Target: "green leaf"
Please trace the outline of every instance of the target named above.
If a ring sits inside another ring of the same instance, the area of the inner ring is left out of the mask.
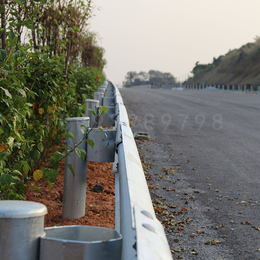
[[[15,37],[15,35],[13,31],[11,29],[9,32],[9,38],[13,41]]]
[[[73,168],[71,164],[66,164],[66,165],[71,171],[73,175],[73,179],[75,177],[75,173]]]
[[[82,128],[81,130],[83,134],[87,133],[89,128],[90,127],[84,126],[86,125],[81,125],[81,127],[82,127],[87,131],[85,132]]]
[[[16,45],[18,41],[18,37],[17,36],[15,37],[14,38],[12,42],[13,45]]]
[[[25,161],[23,161],[19,162],[23,165],[22,170],[23,168],[24,173],[28,173],[31,168],[30,168],[29,164]]]
[[[88,108],[89,111],[95,116],[96,116],[96,111],[90,108]]]
[[[10,155],[10,153],[6,152],[2,152],[0,155],[0,160],[4,159],[5,155],[6,157]]]
[[[44,145],[41,143],[40,142],[37,146],[38,150],[41,152],[43,152],[44,148]]]
[[[15,89],[24,97],[26,97],[26,93],[23,89],[17,88]]]
[[[108,108],[103,106],[100,106],[101,112],[102,115],[107,113],[108,112]]]
[[[2,61],[6,59],[8,55],[8,54],[6,50],[0,49],[0,61]]]
[[[12,176],[11,175],[12,179],[11,185],[16,184],[23,184],[23,180],[22,182],[17,176]]]
[[[12,171],[12,174],[19,175],[19,176],[23,176],[21,172],[17,170]]]
[[[41,155],[41,153],[37,150],[36,149],[33,153],[33,154],[37,160],[39,160]]]
[[[23,4],[18,0],[13,0],[14,2],[21,6],[23,6]]]
[[[42,192],[38,187],[33,185],[30,185],[28,186],[34,189],[39,192]]]
[[[58,175],[58,171],[53,169],[50,169],[45,171],[45,176],[48,177],[48,178],[51,183],[55,182],[56,178],[57,180]]]
[[[105,136],[107,139],[107,135],[102,128],[99,128],[99,129]]]
[[[52,191],[52,183],[48,180],[46,180],[47,183],[49,187],[49,190]]]
[[[0,87],[2,90],[3,88],[4,93],[5,91],[6,96],[7,96],[12,99],[12,96],[8,90],[2,87]]]
[[[20,51],[22,51],[25,55],[26,53],[26,49],[21,46],[22,45],[17,44],[18,47]]]
[[[86,152],[85,149],[79,148],[75,148],[75,151],[82,161],[83,161],[86,156]]]
[[[59,152],[55,152],[54,155],[54,159],[55,163],[59,162],[64,156],[65,155]]]
[[[68,31],[74,33],[74,30],[72,28],[68,28]]]
[[[86,139],[86,141],[92,148],[93,150],[94,146],[94,141],[90,139]]]
[[[0,186],[6,185],[10,185],[12,181],[12,177],[10,175],[4,174],[0,176]]]
[[[64,136],[70,137],[73,141],[74,139],[74,135],[72,133],[68,132],[67,132],[63,134],[65,135]]]

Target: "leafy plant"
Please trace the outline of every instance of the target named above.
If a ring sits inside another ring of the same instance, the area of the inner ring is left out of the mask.
[[[91,2],[76,1],[76,5],[73,1],[25,0],[26,1],[3,2],[0,8],[2,26],[0,33],[2,49],[0,49],[0,199],[23,199],[29,186],[29,180],[33,177],[37,180],[44,177],[50,187],[58,175],[58,163],[64,156],[65,146],[61,144],[66,132],[66,117],[83,116],[85,109],[84,99],[91,97],[100,83],[98,79],[103,81],[105,77],[102,71],[103,67],[95,68],[85,67],[80,60],[82,49],[78,48],[81,40],[87,32],[84,28],[86,20],[91,14]],[[21,35],[26,27],[28,35],[26,43],[21,43]],[[35,185],[31,187],[39,191]],[[51,12],[54,16],[48,16]]]

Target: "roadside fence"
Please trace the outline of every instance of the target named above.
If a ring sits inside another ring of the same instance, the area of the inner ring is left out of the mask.
[[[198,84],[183,84],[182,87],[187,90],[196,90],[209,91],[228,92],[236,93],[241,94],[248,94],[246,93],[255,94],[260,94],[260,86],[248,85],[241,86],[239,85],[208,85],[202,84],[204,85]]]

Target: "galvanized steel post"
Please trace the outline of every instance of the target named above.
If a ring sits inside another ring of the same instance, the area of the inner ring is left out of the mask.
[[[246,90],[247,86],[245,84],[244,86],[244,94],[246,94]]]
[[[253,85],[251,85],[251,94],[253,94]]]
[[[97,92],[100,92],[105,93],[105,88],[99,88],[98,87]]]
[[[104,93],[100,92],[95,92],[94,95],[94,100],[99,100],[99,103],[101,107],[103,104],[103,99]]]
[[[65,166],[64,184],[63,203],[63,207],[62,218],[76,219],[81,217],[85,215],[86,186],[87,176],[87,162],[86,158],[82,161],[74,150],[70,155],[65,158]],[[69,137],[66,138],[66,142],[67,150],[73,148],[75,144],[77,144],[86,136],[82,133],[86,131],[84,127],[81,126],[89,127],[89,117],[77,117],[75,118],[70,118],[66,119],[67,123],[67,132],[74,134],[74,141]],[[87,142],[83,141],[78,147],[79,148],[86,149]],[[66,165],[69,164],[73,167],[75,174],[74,178],[70,169]]]
[[[5,260],[39,260],[39,245],[40,237],[44,235],[44,217],[47,213],[47,208],[42,204],[34,202],[26,201],[0,201],[0,259]]]
[[[96,114],[99,106],[99,100],[87,99],[85,101],[86,106],[85,115],[85,116],[90,118],[89,125],[91,127],[95,127],[96,117],[97,116],[93,115],[89,109],[95,110]]]

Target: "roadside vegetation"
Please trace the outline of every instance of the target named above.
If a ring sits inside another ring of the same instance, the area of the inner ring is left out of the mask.
[[[174,77],[171,73],[165,73],[158,71],[154,70],[150,70],[148,73],[142,71],[138,73],[134,71],[127,72],[126,76],[125,77],[124,87],[129,87],[141,85],[150,85],[154,86],[159,87],[163,85],[172,85],[176,83],[176,81]]]
[[[193,84],[221,84],[256,85],[256,86],[260,84],[260,38],[256,37],[254,43],[248,43],[244,45],[238,49],[230,50],[227,54],[221,55],[217,58],[213,58],[213,62],[209,64],[201,64],[200,65],[198,61],[192,71],[193,76],[189,78],[186,83]]]
[[[66,117],[84,116],[85,106],[83,101],[87,98],[93,98],[93,94],[105,79],[103,69],[106,63],[104,56],[104,49],[96,44],[96,34],[89,31],[87,26],[93,10],[91,0],[84,1],[76,0],[0,0],[0,18],[1,23],[0,36],[0,199],[24,199],[24,195],[30,186],[29,181],[33,176],[37,180],[43,178],[47,181],[50,189],[59,172],[58,163],[64,156],[65,147],[62,143],[66,135]],[[37,186],[32,187],[39,191]]]

